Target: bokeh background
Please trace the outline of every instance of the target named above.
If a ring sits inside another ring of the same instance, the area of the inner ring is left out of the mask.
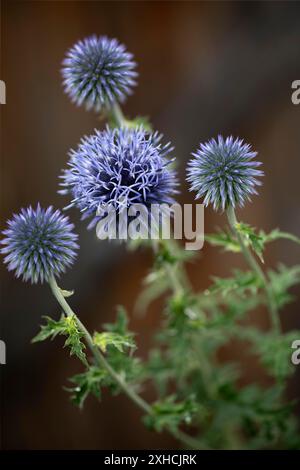
[[[291,82],[300,78],[299,46],[300,42],[300,4],[296,2],[186,2],[24,1],[1,1],[1,78],[7,85],[7,104],[1,108],[1,230],[12,212],[30,204],[54,205],[61,208],[68,202],[57,194],[58,175],[66,163],[68,150],[77,144],[81,136],[102,125],[94,114],[75,107],[63,92],[60,73],[61,62],[67,49],[77,40],[93,33],[119,38],[133,52],[138,63],[139,84],[133,96],[129,98],[124,109],[129,116],[150,115],[155,128],[161,131],[175,144],[182,184],[181,202],[192,202],[184,178],[186,161],[199,142],[221,133],[239,136],[252,143],[264,164],[265,176],[260,195],[238,215],[243,220],[267,230],[277,227],[299,235],[300,169],[300,107],[291,103]],[[30,346],[30,339],[37,333],[42,314],[58,315],[58,308],[47,286],[31,286],[14,279],[1,264],[1,338],[7,343],[7,366],[1,366],[1,445],[3,449],[101,449],[175,448],[179,445],[165,434],[157,435],[146,430],[140,421],[140,413],[123,395],[113,399],[105,392],[100,406],[93,398],[88,400],[82,413],[73,406],[61,385],[67,385],[67,378],[81,369],[61,348],[62,340]],[[131,313],[144,276],[151,266],[151,254],[146,251],[128,252],[125,246],[119,247],[99,241],[80,221],[76,210],[70,213],[80,235],[81,250],[76,265],[63,279],[63,287],[76,289],[71,303],[91,330],[115,318],[115,304],[124,304],[130,313],[132,329],[138,332],[139,355],[146,357],[153,333],[159,326],[161,319],[161,302],[155,303],[143,318]],[[198,262],[189,269],[194,287],[206,288],[210,275],[229,274],[229,265],[244,267],[242,259],[205,246]],[[277,242],[268,248],[267,262],[274,267],[279,260],[289,265],[299,260],[299,247],[288,242]],[[299,301],[286,307],[281,319],[285,330],[300,327]],[[207,209],[205,213],[206,233],[224,224],[225,218]],[[245,362],[246,380],[264,380],[255,363]],[[290,382],[289,397],[300,397],[299,375]],[[266,328],[267,320],[262,311],[252,314],[252,320]],[[231,346],[223,355],[243,354],[243,344]],[[150,390],[145,396],[152,398]]]

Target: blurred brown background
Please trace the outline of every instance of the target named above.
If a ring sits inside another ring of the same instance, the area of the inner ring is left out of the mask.
[[[161,131],[174,143],[182,179],[182,202],[192,201],[184,181],[185,162],[199,142],[221,133],[239,136],[252,143],[264,164],[265,176],[260,195],[239,214],[243,220],[267,230],[277,227],[299,235],[300,107],[291,103],[291,82],[300,78],[300,4],[296,2],[195,2],[1,1],[1,78],[7,85],[7,104],[1,108],[1,230],[12,212],[30,204],[54,205],[62,208],[67,200],[57,194],[58,175],[66,163],[68,149],[76,145],[82,135],[90,133],[99,123],[95,115],[74,107],[62,91],[60,68],[66,49],[79,39],[94,33],[119,38],[135,56],[140,74],[138,87],[125,106],[126,114],[150,115],[155,128]],[[7,343],[7,365],[1,367],[1,444],[4,449],[91,449],[176,448],[177,444],[167,435],[156,435],[145,430],[140,420],[140,412],[123,396],[112,398],[105,393],[101,404],[90,398],[82,413],[70,403],[62,385],[67,385],[67,377],[81,369],[61,348],[62,340],[30,346],[30,339],[37,333],[42,314],[58,315],[59,310],[47,286],[31,286],[14,279],[1,264],[1,338]],[[116,303],[125,305],[131,312],[144,275],[151,266],[151,256],[148,252],[128,253],[125,248],[99,242],[80,220],[76,210],[69,213],[80,234],[81,251],[76,266],[62,279],[63,287],[76,289],[71,302],[91,331],[114,317]],[[240,258],[222,254],[205,246],[198,264],[189,269],[195,287],[206,288],[210,274],[226,275],[230,264],[244,266]],[[143,319],[132,315],[131,327],[138,332],[139,355],[146,357],[153,332],[159,325],[162,313],[157,302]],[[277,242],[268,248],[267,262],[274,266],[278,260],[288,264],[299,262],[299,248],[288,242]],[[281,314],[285,330],[300,327],[299,302],[294,302]],[[206,231],[211,232],[215,226],[225,224],[225,219],[208,209],[205,214]],[[300,396],[299,378],[292,379],[290,397]],[[255,379],[260,373],[253,367],[247,367],[248,380]],[[266,320],[259,312],[252,317],[264,327]]]

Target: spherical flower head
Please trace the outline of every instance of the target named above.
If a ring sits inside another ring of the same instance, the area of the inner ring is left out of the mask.
[[[87,110],[93,109],[98,112],[105,108],[109,108],[116,102],[123,102],[127,95],[131,94],[132,88],[136,83],[135,78],[138,74],[133,70],[136,66],[132,54],[126,51],[125,46],[121,44],[115,39],[110,39],[104,36],[98,37],[94,35],[76,43],[67,53],[66,57],[63,62],[62,74],[64,79],[63,83],[65,88],[66,93],[70,96],[71,100],[79,106],[84,104]]]
[[[151,204],[174,203],[173,197],[177,192],[176,172],[170,167],[173,160],[168,157],[172,149],[169,143],[165,145],[161,144],[162,136],[157,133],[148,133],[141,127],[136,129],[128,128],[117,128],[113,129],[107,128],[103,131],[98,131],[90,137],[84,137],[76,150],[71,151],[68,169],[64,171],[62,176],[64,189],[59,193],[72,195],[72,200],[70,206],[76,206],[83,212],[83,218],[92,217],[89,228],[93,227],[101,217],[98,210],[102,207],[113,207],[118,213],[134,204],[142,204],[148,208]]]
[[[218,136],[218,139],[212,139],[206,143],[202,144],[196,152],[192,154],[194,158],[188,163],[187,176],[187,181],[191,184],[190,191],[197,191],[196,199],[204,197],[203,202],[205,206],[212,204],[215,210],[224,210],[231,206],[234,208],[238,206],[242,207],[246,200],[250,200],[251,195],[258,193],[254,187],[261,184],[257,177],[263,176],[263,171],[256,168],[262,163],[252,160],[257,156],[257,152],[252,151],[250,145],[245,143],[241,139],[230,137],[225,138]]]
[[[76,251],[78,247],[76,241],[78,237],[72,231],[74,227],[69,221],[68,217],[63,216],[59,210],[54,210],[52,206],[46,209],[42,209],[39,204],[35,210],[31,207],[24,209],[18,214],[14,214],[11,220],[8,221],[8,228],[2,233],[5,237],[0,243],[5,246],[0,250],[0,252],[5,255],[4,261],[8,266],[8,271],[14,271],[17,278],[22,277],[25,282],[29,280],[33,283],[48,281],[53,276],[59,276],[68,267],[72,264],[76,256]]]

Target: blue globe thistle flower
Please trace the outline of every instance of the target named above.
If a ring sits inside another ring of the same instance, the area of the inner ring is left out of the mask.
[[[191,183],[190,191],[197,191],[196,199],[204,196],[204,205],[212,204],[215,210],[224,210],[230,207],[243,206],[246,200],[250,200],[250,196],[257,193],[255,186],[262,183],[256,178],[264,175],[263,171],[256,168],[262,163],[252,160],[257,156],[257,152],[252,151],[250,145],[245,143],[241,139],[230,137],[225,138],[218,136],[218,139],[212,139],[205,144],[201,144],[198,150],[192,154],[195,157],[188,162],[187,177],[187,181]]]
[[[175,160],[167,158],[173,149],[169,143],[165,145],[160,143],[162,136],[156,132],[150,134],[141,127],[136,129],[128,128],[107,128],[103,131],[98,131],[90,137],[84,137],[76,150],[70,152],[69,168],[64,171],[62,176],[64,189],[60,191],[61,195],[71,193],[73,199],[68,207],[76,206],[83,212],[83,218],[93,217],[88,229],[94,226],[105,215],[101,215],[101,207],[113,207],[118,215],[124,208],[128,208],[133,204],[142,204],[148,208],[150,204],[173,203],[177,185],[176,173],[169,165]]]
[[[133,70],[136,66],[132,54],[127,52],[124,45],[120,44],[116,39],[108,39],[106,36],[98,37],[94,35],[76,43],[67,53],[66,57],[63,62],[62,75],[63,75],[65,90],[73,102],[80,106],[84,104],[87,110],[92,109],[98,112],[104,108],[110,108],[113,103],[118,102],[123,102],[127,95],[131,94],[132,87],[136,84],[135,79],[137,73]]]
[[[31,207],[24,209],[18,214],[14,214],[11,220],[8,221],[8,228],[2,232],[5,237],[0,243],[5,246],[0,251],[5,256],[4,261],[8,266],[8,271],[14,271],[17,278],[22,277],[24,281],[31,280],[31,283],[43,282],[48,280],[53,276],[59,276],[68,267],[72,264],[76,256],[75,252],[78,247],[76,241],[78,236],[72,232],[74,225],[70,223],[68,217],[63,216],[59,210],[54,210],[52,206],[46,209],[42,209],[39,204],[35,210]]]

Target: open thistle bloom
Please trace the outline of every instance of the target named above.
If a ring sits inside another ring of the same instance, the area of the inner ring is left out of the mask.
[[[18,214],[14,214],[11,220],[8,221],[8,228],[2,233],[5,237],[0,243],[5,246],[0,250],[0,252],[5,255],[4,261],[8,266],[8,271],[14,271],[17,278],[22,277],[24,281],[31,280],[31,283],[43,282],[49,280],[50,277],[60,275],[68,267],[72,264],[76,256],[76,250],[78,247],[76,241],[78,237],[73,232],[74,225],[70,223],[68,217],[63,216],[59,210],[54,210],[52,206],[46,209],[42,209],[38,203],[36,210],[31,207],[24,209]]]
[[[77,206],[83,212],[83,218],[92,217],[89,228],[93,227],[103,216],[101,212],[101,207],[112,207],[117,214],[135,204],[141,204],[147,208],[152,204],[172,203],[177,186],[176,173],[170,166],[173,160],[167,157],[172,150],[169,143],[165,145],[160,143],[162,136],[157,133],[148,133],[141,127],[136,129],[120,128],[111,129],[107,128],[103,131],[98,131],[92,136],[84,137],[76,150],[72,150],[70,154],[69,168],[64,171],[62,176],[64,189],[59,193],[72,195],[72,200],[70,206]]]
[[[87,110],[94,109],[97,113],[104,108],[109,108],[116,102],[123,102],[127,95],[131,94],[132,87],[136,84],[135,78],[138,74],[134,71],[135,65],[132,54],[127,52],[124,45],[120,44],[116,39],[108,39],[106,36],[98,37],[94,35],[76,43],[67,53],[66,57],[63,62],[62,75],[63,75],[65,90],[73,102],[80,106],[84,104]]]
[[[230,207],[243,206],[246,200],[250,200],[251,195],[258,193],[254,187],[261,184],[257,177],[263,176],[263,171],[256,168],[262,163],[252,160],[257,156],[257,152],[252,151],[250,145],[245,143],[241,139],[230,137],[225,138],[218,136],[218,139],[212,139],[205,144],[201,144],[198,150],[192,154],[194,158],[188,163],[187,176],[187,181],[191,184],[190,191],[196,191],[196,199],[204,197],[203,202],[205,206],[212,204],[215,210],[224,210]]]

